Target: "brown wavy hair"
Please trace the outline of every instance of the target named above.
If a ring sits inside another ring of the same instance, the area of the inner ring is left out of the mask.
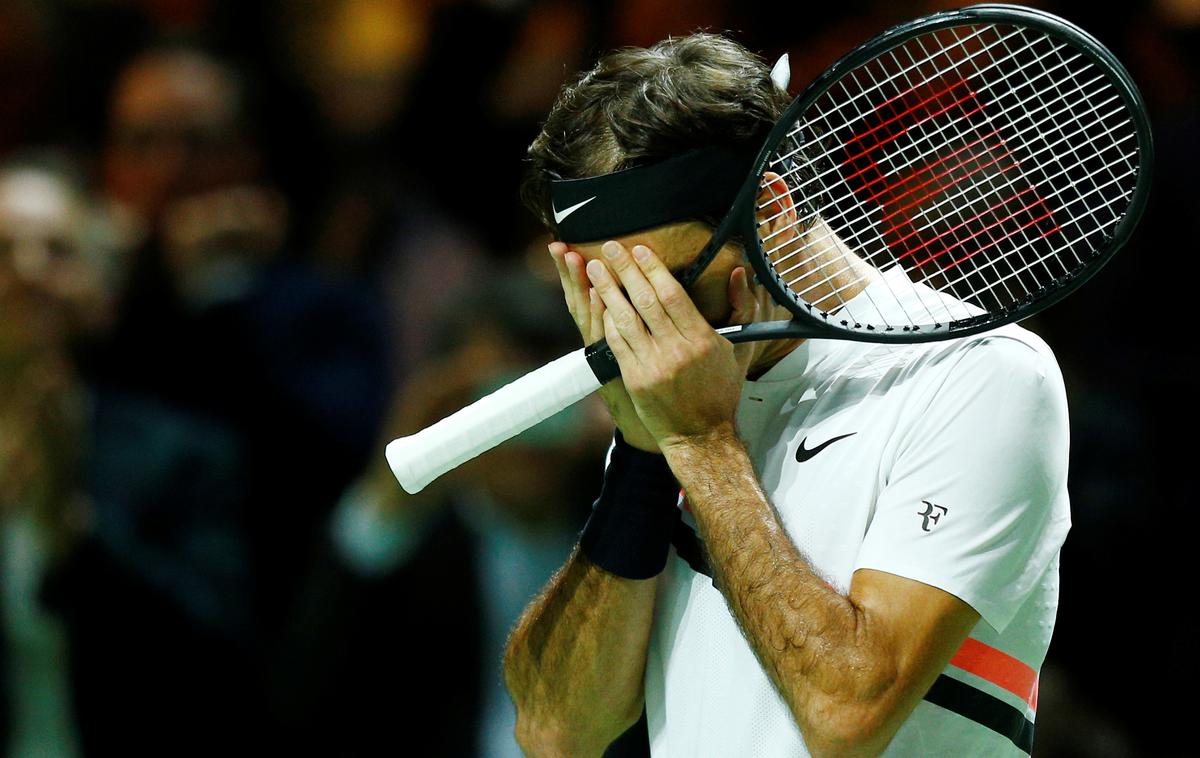
[[[766,62],[730,38],[710,33],[696,33],[688,36],[667,39],[648,48],[622,48],[603,56],[593,68],[562,88],[539,134],[528,149],[529,164],[521,189],[522,202],[549,228],[551,216],[549,182],[553,174],[563,178],[582,178],[653,163],[696,148],[718,145],[735,145],[763,137],[791,101],[788,94],[773,84]],[[704,218],[714,226],[720,219]]]

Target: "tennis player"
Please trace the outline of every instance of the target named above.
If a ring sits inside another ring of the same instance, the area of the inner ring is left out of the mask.
[[[834,341],[780,341],[731,346],[712,326],[788,317],[749,277],[737,243],[729,244],[686,292],[673,276],[697,256],[743,180],[760,141],[789,101],[762,61],[728,38],[699,34],[609,55],[562,91],[534,145],[525,198],[555,234],[550,248],[570,310],[586,342],[607,338],[624,376],[603,390],[617,428],[600,497],[571,557],[524,613],[508,641],[504,675],[518,711],[517,740],[530,756],[598,756],[646,710],[650,751],[654,756],[1022,756],[1032,749],[1039,672],[1050,640],[1058,602],[1058,556],[1070,524],[1067,492],[1068,424],[1064,387],[1055,359],[1042,340],[1015,325],[960,340],[903,346]],[[871,312],[871,289],[904,272],[897,268],[871,274],[853,306]]]

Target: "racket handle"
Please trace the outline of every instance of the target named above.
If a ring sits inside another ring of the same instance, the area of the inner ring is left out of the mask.
[[[582,348],[527,374],[416,434],[394,440],[386,446],[386,456],[393,473],[405,491],[414,495],[436,478],[586,397],[600,387]]]

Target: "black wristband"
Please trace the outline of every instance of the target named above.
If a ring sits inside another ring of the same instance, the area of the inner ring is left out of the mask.
[[[678,506],[679,487],[664,457],[636,449],[626,443],[618,430],[600,495],[580,536],[580,549],[591,562],[608,572],[628,579],[646,579],[656,577],[665,568],[675,522],[680,518]]]

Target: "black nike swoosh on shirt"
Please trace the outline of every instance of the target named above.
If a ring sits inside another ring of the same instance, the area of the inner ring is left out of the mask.
[[[802,463],[809,460],[833,443],[852,436],[857,433],[851,433],[835,437],[811,449],[805,449],[807,438],[803,439],[796,452],[796,458],[797,462]]]

